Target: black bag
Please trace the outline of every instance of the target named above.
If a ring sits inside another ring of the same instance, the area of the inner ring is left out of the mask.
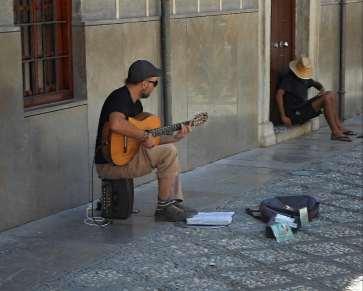
[[[308,218],[310,222],[315,218],[319,216],[319,206],[320,202],[317,198],[307,195],[298,195],[296,196],[278,196],[270,198],[264,199],[260,204],[258,209],[246,208],[246,213],[256,218],[261,220],[267,224],[266,234],[269,235],[270,234],[270,230],[269,226],[273,223],[275,218],[277,214],[288,216],[295,219],[295,221],[297,224],[297,229],[301,228],[300,215],[299,210],[306,207],[308,212]]]
[[[134,197],[134,188],[133,179],[128,179],[110,180],[102,179],[102,199],[101,216],[105,218],[112,219],[127,219],[131,215],[133,211]]]

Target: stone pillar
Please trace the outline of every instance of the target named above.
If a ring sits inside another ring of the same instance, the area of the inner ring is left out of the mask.
[[[3,0],[1,1],[0,18],[0,23],[3,30],[5,26],[10,26],[10,27],[14,26],[13,0]]]
[[[314,69],[314,76],[316,77],[318,74],[317,70],[318,66],[319,37],[320,11],[320,0],[300,0],[296,2],[296,21],[295,44],[295,55],[298,56],[303,55],[307,56],[311,59]],[[320,126],[319,122],[319,118],[314,118],[311,122],[311,126],[312,130],[318,130]],[[310,89],[309,97],[312,97],[317,93]]]
[[[269,146],[276,143],[276,138],[272,122],[269,121],[270,103],[270,40],[271,18],[271,0],[259,0],[259,71],[259,90],[257,99],[258,115],[258,141],[260,146]]]
[[[319,38],[319,34],[320,28],[319,30],[320,20],[320,1],[314,0],[310,0],[308,12],[309,12],[308,18],[309,20],[308,54],[313,64],[314,68],[314,73],[315,80],[318,75],[318,66]],[[315,118],[311,120],[311,127],[312,131],[317,131],[320,127],[320,118]],[[310,89],[310,97],[312,97],[317,93]]]

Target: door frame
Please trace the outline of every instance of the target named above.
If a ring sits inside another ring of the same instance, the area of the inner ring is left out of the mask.
[[[258,142],[260,146],[267,146],[275,144],[277,140],[273,125],[270,121],[270,67],[271,61],[270,57],[271,29],[271,0],[259,0],[259,87],[259,91],[257,100],[258,116]],[[320,0],[297,0],[295,4],[295,44],[295,55],[299,55],[303,54],[310,57],[314,67],[317,68],[317,61],[320,17]],[[312,125],[313,130],[319,128],[318,120],[314,119],[315,124]],[[314,75],[317,75],[317,70],[314,70]]]
[[[295,46],[296,32],[296,5],[298,0],[291,0],[292,4],[291,11],[290,10],[292,20],[291,25],[291,34],[288,39],[284,38],[283,39],[279,38],[281,40],[288,40],[290,49],[291,49],[291,57],[295,57],[294,56],[296,52]],[[270,92],[270,119],[274,124],[276,126],[282,125],[278,117],[278,111],[277,104],[274,100],[274,92]],[[271,51],[273,50],[272,46],[272,42],[277,40],[276,39],[269,42],[271,43],[270,50],[270,82],[271,80],[271,64],[273,60],[271,54],[272,56]],[[271,37],[273,19],[272,18],[272,1],[274,0],[271,0],[271,20],[270,35]],[[270,90],[275,87],[270,83]],[[273,109],[271,103],[271,102],[275,102],[274,103]],[[272,118],[271,116],[273,113],[274,117]],[[278,82],[278,79],[275,81]],[[278,120],[273,120],[273,119],[277,119]],[[277,85],[276,83],[273,85]]]

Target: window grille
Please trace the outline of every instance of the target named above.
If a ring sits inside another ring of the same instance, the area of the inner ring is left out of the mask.
[[[23,86],[24,102],[24,107],[29,107],[72,98],[72,65],[71,42],[71,0],[14,0],[15,22],[21,29],[22,55]]]

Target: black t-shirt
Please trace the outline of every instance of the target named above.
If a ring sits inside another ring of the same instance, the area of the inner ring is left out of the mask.
[[[115,90],[108,96],[103,105],[100,115],[96,142],[95,155],[95,164],[102,164],[107,163],[103,156],[101,151],[100,146],[102,142],[102,130],[104,125],[109,119],[109,115],[113,112],[118,112],[122,113],[127,117],[133,117],[144,111],[141,103],[139,100],[133,103],[128,87],[124,86]]]
[[[285,110],[292,111],[306,102],[308,97],[308,88],[314,87],[320,91],[323,87],[320,83],[315,81],[312,79],[303,79],[299,78],[290,70],[282,79],[277,88],[282,89],[286,92],[283,97],[284,105]]]

